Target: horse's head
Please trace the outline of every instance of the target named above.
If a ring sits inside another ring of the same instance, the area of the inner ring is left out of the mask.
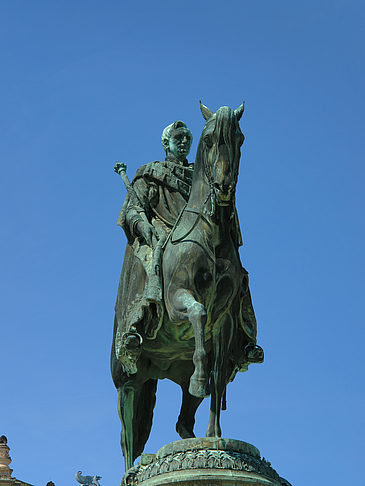
[[[244,140],[244,136],[241,131],[238,123],[244,111],[244,102],[238,109],[234,110],[226,106],[219,108],[215,114],[200,102],[201,111],[206,121],[199,144],[198,153],[203,159],[205,167],[205,173],[209,183],[214,190],[216,202],[222,206],[228,206],[232,201],[234,197],[238,175],[240,155],[240,148]]]

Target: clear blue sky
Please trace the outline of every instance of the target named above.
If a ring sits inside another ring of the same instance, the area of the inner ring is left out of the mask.
[[[266,360],[235,380],[228,390],[228,409],[222,420],[224,436],[249,441],[295,486],[358,484],[363,474],[364,428],[364,160],[364,2],[355,0],[277,1],[267,0],[189,1],[35,1],[3,0],[0,4],[1,74],[0,146],[1,162],[1,367],[0,434],[8,435],[15,477],[39,486],[52,479],[57,486],[73,485],[75,471],[102,475],[102,486],[118,485],[122,474],[116,395],[109,373],[109,350],[112,336],[113,310],[126,238],[115,223],[126,191],[112,169],[115,159],[126,162],[131,178],[139,165],[164,157],[159,138],[164,127],[178,118],[184,120],[194,133],[191,161],[204,123],[197,104],[200,97],[213,111],[224,104],[234,108],[246,99],[246,112],[240,124],[245,135],[238,193],[238,208],[245,244],[240,255],[251,276],[252,295],[259,326],[259,341],[266,351]],[[180,405],[180,390],[164,380],[160,383],[154,424],[146,452],[155,452],[164,444],[177,439],[175,424]],[[207,399],[198,414],[197,435],[205,435],[209,404]]]

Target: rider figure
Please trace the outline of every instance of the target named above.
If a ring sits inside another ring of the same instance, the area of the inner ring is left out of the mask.
[[[161,263],[163,246],[179,215],[186,204],[190,194],[194,165],[188,163],[187,159],[193,138],[191,132],[183,121],[177,121],[164,128],[162,135],[162,144],[166,154],[165,160],[151,162],[139,168],[132,182],[133,189],[129,191],[119,216],[118,223],[123,229],[127,237],[128,243],[124,262],[125,268],[133,268],[132,272],[122,272],[116,303],[117,332],[116,339],[116,353],[127,373],[135,373],[138,356],[142,341],[142,335],[148,339],[154,339],[162,322],[164,311],[162,288]]]
[[[157,239],[165,237],[171,230],[188,199],[190,192],[193,169],[193,164],[189,164],[187,160],[193,138],[191,132],[183,121],[177,121],[164,128],[162,135],[162,144],[166,154],[165,162],[156,161],[140,167],[137,172],[132,184],[140,202],[140,206],[128,198],[123,206],[118,223],[123,228],[130,244],[137,238],[152,248],[156,245]],[[142,217],[140,213],[144,213],[146,217]]]

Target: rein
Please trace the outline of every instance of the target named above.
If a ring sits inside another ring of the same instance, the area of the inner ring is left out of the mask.
[[[207,165],[209,164],[204,164],[204,172],[208,182],[210,188],[208,193],[205,199],[199,212],[192,209],[187,208],[189,201],[185,204],[180,213],[174,225],[164,243],[162,248],[164,248],[169,240],[174,245],[183,241],[196,227],[200,221],[203,216],[204,211],[210,218],[214,213],[215,209],[214,192],[214,188],[210,171],[207,170]],[[176,229],[180,222],[184,212],[189,212],[194,213],[198,215],[194,223],[190,229],[182,236],[174,240],[173,239],[173,235]],[[210,197],[212,203],[211,211],[207,211],[205,207]],[[206,222],[209,224],[209,221]]]
[[[208,163],[204,163],[204,173],[208,183],[209,187],[209,191],[205,199],[199,212],[192,209],[187,208],[189,200],[182,209],[171,231],[163,244],[162,248],[164,248],[169,240],[174,245],[183,241],[186,237],[190,235],[197,226],[204,214],[211,218],[215,213],[216,209],[216,205],[214,185],[212,176],[209,165]],[[190,229],[182,236],[174,240],[173,239],[173,235],[177,227],[181,220],[182,216],[184,212],[189,212],[194,213],[198,215],[194,223]],[[209,199],[211,200],[211,209],[209,210],[205,207]],[[208,225],[212,224],[208,221],[207,221]]]
[[[199,222],[202,217],[205,210],[205,206],[210,197],[212,197],[213,188],[212,187],[208,194],[204,202],[200,211],[199,212],[192,209],[187,208],[188,203],[185,204],[178,217],[169,235],[164,244],[164,247],[170,239],[173,245],[178,243],[182,241],[195,229]],[[184,212],[190,212],[198,215],[194,223],[190,229],[182,236],[174,240],[173,239],[173,233],[175,232],[176,228],[180,222],[181,219]]]

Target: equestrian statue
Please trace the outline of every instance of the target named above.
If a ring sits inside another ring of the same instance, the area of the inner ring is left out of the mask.
[[[127,237],[127,245],[117,294],[111,362],[112,377],[118,393],[118,410],[122,426],[121,444],[127,470],[132,467],[136,458],[142,453],[150,433],[156,396],[157,380],[167,378],[180,385],[183,394],[181,409],[175,429],[182,439],[195,437],[193,430],[196,410],[204,398],[210,395],[211,403],[207,437],[221,437],[220,410],[226,408],[225,391],[228,383],[233,380],[237,372],[247,370],[249,364],[263,362],[263,349],[256,344],[257,327],[249,289],[248,274],[240,262],[239,251],[242,239],[235,203],[241,148],[244,138],[238,123],[244,111],[244,103],[236,110],[223,106],[215,114],[200,102],[201,111],[206,122],[198,145],[195,164],[187,162],[193,136],[184,122],[178,120],[165,128],[162,134],[162,144],[166,154],[165,160],[151,162],[139,168],[132,182],[127,179],[125,164],[117,163],[114,170],[122,176],[127,189],[127,195],[118,220]]]

